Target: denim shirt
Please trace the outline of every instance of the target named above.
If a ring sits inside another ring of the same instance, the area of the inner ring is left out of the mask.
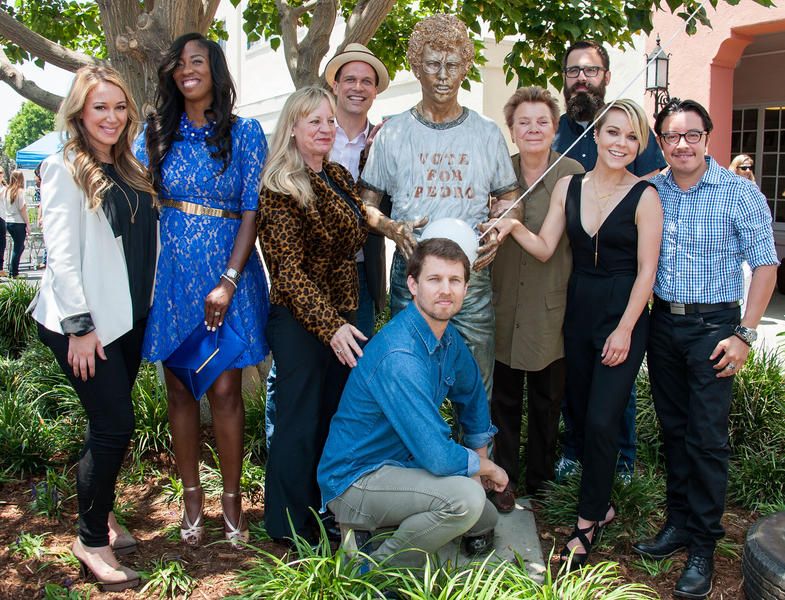
[[[436,338],[413,301],[371,339],[348,379],[319,464],[317,476],[322,494],[323,508],[361,477],[385,465],[424,469],[437,476],[474,475],[479,470],[480,460],[474,449],[485,447],[497,430],[491,423],[483,381],[477,364],[459,333],[449,323],[440,341]],[[439,409],[447,396],[451,400],[463,430],[463,446],[452,439],[450,427],[440,415]]]

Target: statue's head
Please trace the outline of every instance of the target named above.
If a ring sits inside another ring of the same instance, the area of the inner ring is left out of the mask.
[[[420,21],[415,27],[409,41],[407,56],[411,69],[421,84],[424,97],[431,97],[435,102],[452,101],[456,98],[461,84],[473,63],[475,53],[473,44],[469,37],[465,24],[453,15],[437,14]]]

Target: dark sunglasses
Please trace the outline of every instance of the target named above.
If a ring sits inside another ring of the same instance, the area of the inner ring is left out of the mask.
[[[743,171],[751,171],[753,168],[753,166],[749,165],[742,165],[738,167],[738,168]]]

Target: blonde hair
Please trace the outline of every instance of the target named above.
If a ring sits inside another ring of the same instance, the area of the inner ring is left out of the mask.
[[[14,203],[19,193],[24,187],[24,176],[22,170],[15,170],[10,173],[9,182],[4,192],[9,201],[10,205]]]
[[[296,122],[316,110],[326,98],[335,114],[335,103],[331,94],[321,87],[307,85],[291,94],[284,105],[271,143],[270,152],[262,174],[262,186],[276,193],[291,196],[302,208],[307,208],[315,198],[303,157],[297,149],[292,133]]]
[[[139,113],[126,84],[118,72],[111,67],[103,66],[87,66],[79,69],[67,96],[63,101],[57,116],[58,128],[66,132],[68,139],[63,148],[64,160],[77,184],[84,192],[87,198],[89,208],[95,210],[100,207],[105,193],[113,185],[104,173],[100,163],[96,156],[81,118],[87,97],[98,84],[105,83],[118,87],[126,97],[128,120],[116,143],[111,147],[110,152],[114,167],[120,177],[132,188],[150,193],[155,200],[155,194],[149,174],[145,168],[135,157],[131,149],[132,141],[139,129]]]
[[[751,170],[743,174],[739,171],[739,167],[745,162],[749,161],[755,163],[752,157],[748,155],[744,154],[740,154],[733,159],[729,165],[728,169],[735,174],[749,179],[754,182],[755,182],[754,172]]]
[[[605,123],[607,119],[607,115],[614,109],[622,111],[627,116],[634,134],[638,140],[639,144],[637,155],[641,155],[645,150],[647,146],[649,138],[649,129],[648,120],[642,107],[634,101],[630,99],[618,99],[602,107],[601,112],[604,111],[610,104],[610,109],[602,115],[596,124],[595,131],[599,131]]]

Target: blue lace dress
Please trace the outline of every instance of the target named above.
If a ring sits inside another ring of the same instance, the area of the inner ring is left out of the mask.
[[[204,302],[207,295],[218,283],[227,266],[241,220],[202,215],[190,215],[176,209],[163,207],[160,217],[160,233],[161,247],[157,267],[153,302],[148,318],[142,354],[149,361],[165,360],[197,326],[204,323]],[[235,212],[257,210],[260,175],[267,151],[267,144],[260,125],[256,120],[239,118],[232,127],[232,158],[226,170],[221,174],[222,161],[211,157],[206,141],[210,125],[197,129],[183,113],[179,130],[182,139],[173,142],[162,164],[162,198],[184,201]],[[249,348],[228,368],[237,368],[261,362],[269,350],[264,334],[269,310],[268,286],[258,253],[254,248],[247,262],[225,319],[249,344]],[[134,151],[145,165],[148,161],[144,131],[136,141]]]

